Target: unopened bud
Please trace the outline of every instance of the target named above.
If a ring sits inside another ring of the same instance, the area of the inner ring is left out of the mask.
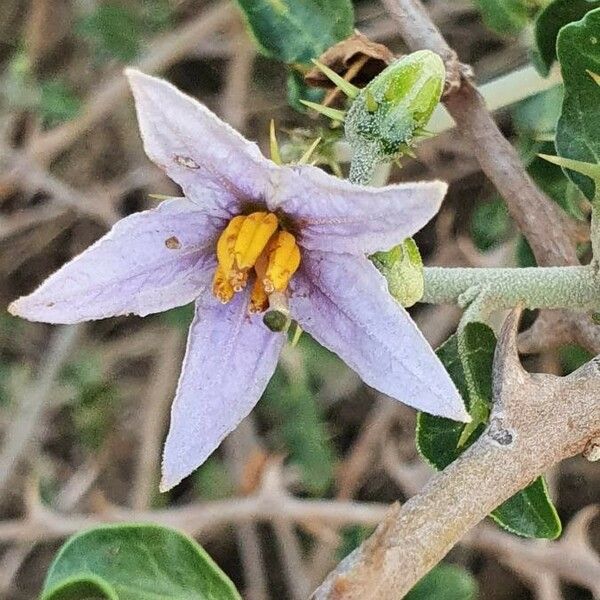
[[[438,55],[425,49],[411,54],[391,64],[359,92],[347,113],[344,132],[356,155],[362,155],[367,151],[380,161],[394,160],[406,153],[416,138],[424,134],[424,128],[440,100],[445,80],[445,70],[444,63]]]

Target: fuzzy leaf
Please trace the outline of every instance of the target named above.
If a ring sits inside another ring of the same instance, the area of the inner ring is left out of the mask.
[[[461,342],[462,348],[459,353],[458,334],[453,335],[437,350],[437,354],[460,392],[471,415],[476,419],[478,408],[490,409],[492,398],[492,370],[496,339],[491,329],[486,324],[473,322],[466,325]],[[543,479],[539,478],[523,490],[505,502],[492,513],[491,517],[504,528],[521,536],[553,539],[560,534],[561,526],[555,509],[547,493]],[[457,422],[423,413],[418,413],[416,445],[422,456],[437,469],[441,470],[452,462],[482,434],[486,423],[479,421],[475,428],[465,440],[465,430],[473,425]]]
[[[107,598],[111,600],[147,600],[152,597],[167,600],[186,600],[192,597],[199,600],[242,600],[231,582],[201,547],[192,540],[174,530],[154,525],[128,524],[102,526],[74,536],[62,547],[49,570],[42,593],[41,600],[80,600],[84,598]]]
[[[268,57],[287,63],[309,63],[312,58],[316,58],[329,47],[352,34],[354,19],[352,4],[349,0],[236,0],[261,51]]]
[[[301,101],[307,101],[315,103],[320,103],[323,98],[324,94],[323,90],[309,87],[305,82],[301,73],[295,69],[290,68],[288,73],[287,84],[287,92],[288,104],[293,108],[299,112],[306,112],[306,107]]]
[[[600,163],[600,88],[588,72],[600,73],[600,8],[591,11],[581,20],[564,26],[558,35],[557,51],[564,79],[565,93],[561,116],[558,123],[556,141],[557,152],[562,157],[596,164]],[[580,188],[590,200],[594,197],[594,182],[586,176],[567,170],[567,174]]]
[[[589,11],[600,6],[600,0],[554,0],[540,12],[535,21],[535,39],[538,63],[538,68],[542,74],[547,75],[553,63],[557,59],[556,46],[557,39],[560,29],[567,24],[580,19]]]

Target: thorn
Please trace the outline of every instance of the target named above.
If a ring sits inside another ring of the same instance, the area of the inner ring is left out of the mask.
[[[522,305],[517,305],[508,315],[505,320],[500,333],[494,356],[494,387],[498,384],[501,386],[507,381],[517,372],[523,374],[527,373],[520,362],[517,345],[517,338],[518,328],[522,312]]]
[[[312,102],[304,100],[300,100],[301,103],[317,112],[326,116],[335,121],[344,122],[346,114],[345,111],[335,109],[328,107]]]
[[[290,343],[291,347],[296,347],[298,343],[303,332],[303,330],[298,323],[295,323],[295,327],[292,339]]]
[[[556,136],[555,132],[543,132],[536,134],[534,137],[534,141],[545,142],[552,142],[554,141]]]
[[[600,86],[600,75],[599,75],[588,69],[586,69],[586,71],[591,78],[596,82],[596,84]]]
[[[311,60],[315,66],[341,90],[347,96],[352,99],[356,98],[360,90],[355,86],[328,67],[315,59]]]
[[[299,160],[297,164],[307,164],[311,156],[321,141],[322,137],[320,137],[315,140],[302,156]]]
[[[543,154],[538,154],[539,157],[549,162],[587,176],[596,181],[600,181],[600,164],[590,163],[571,159],[563,157]]]
[[[437,134],[433,132],[427,130],[423,128],[419,128],[414,131],[415,138],[416,137],[417,137],[425,139],[429,139],[435,137]]]
[[[281,157],[279,145],[276,136],[275,128],[275,124],[273,119],[271,119],[270,124],[270,152],[271,160],[278,165],[284,164]]]

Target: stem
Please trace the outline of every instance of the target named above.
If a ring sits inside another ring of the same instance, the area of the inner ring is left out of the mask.
[[[424,268],[425,289],[422,302],[434,304],[457,304],[464,307],[469,305],[483,295],[486,299],[486,311],[512,308],[521,302],[526,309],[546,309],[569,308],[583,310],[596,310],[600,305],[600,278],[594,265],[575,267],[488,268],[458,268],[428,267]]]
[[[351,183],[362,185],[368,185],[373,182],[378,165],[383,164],[383,161],[377,159],[375,150],[365,145],[355,149],[350,166],[350,170],[348,178]]]

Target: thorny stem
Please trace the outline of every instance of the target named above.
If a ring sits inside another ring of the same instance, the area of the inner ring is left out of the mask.
[[[600,404],[596,401],[600,374],[598,360],[591,361],[569,376],[562,378],[550,375],[526,373],[519,362],[516,345],[518,313],[513,311],[503,327],[496,352],[494,374],[494,403],[489,427],[471,447],[442,472],[434,476],[421,492],[401,507],[394,506],[371,537],[339,564],[312,596],[312,600],[395,600],[400,598],[456,544],[466,532],[497,506],[560,460],[583,451],[590,440],[600,435]]]

